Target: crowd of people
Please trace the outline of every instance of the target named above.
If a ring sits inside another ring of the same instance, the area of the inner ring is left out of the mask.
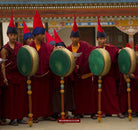
[[[54,121],[60,118],[61,109],[60,90],[60,77],[52,73],[49,66],[49,58],[55,47],[56,48],[64,47],[72,52],[77,53],[82,53],[79,57],[75,57],[75,61],[76,63],[74,71],[67,77],[65,79],[65,102],[64,106],[65,110],[65,118],[73,118],[68,115],[69,110],[73,114],[74,118],[83,118],[84,115],[89,115],[93,119],[97,119],[98,103],[98,76],[93,75],[90,71],[89,66],[88,60],[90,52],[96,48],[103,48],[109,52],[111,59],[111,68],[107,75],[102,77],[102,98],[101,103],[102,113],[102,117],[111,116],[115,114],[120,118],[124,118],[128,108],[127,101],[127,86],[125,81],[125,77],[119,70],[117,60],[119,52],[119,49],[106,41],[106,35],[100,24],[99,18],[98,21],[98,27],[97,36],[98,46],[91,46],[88,42],[80,41],[80,34],[77,25],[75,17],[74,18],[74,22],[70,36],[72,43],[70,46],[66,46],[64,42],[60,38],[54,29],[54,39],[47,31],[46,34],[38,12],[37,10],[34,17],[33,26],[33,32],[31,33],[27,27],[24,21],[23,22],[24,43],[17,42],[17,35],[18,33],[14,24],[12,11],[11,14],[11,19],[9,25],[7,29],[7,36],[9,40],[1,49],[0,55],[2,59],[8,59],[1,64],[0,85],[0,125],[6,125],[6,119],[10,119],[10,125],[26,124],[28,122],[23,118],[28,116],[27,86],[26,81],[26,77],[22,76],[17,68],[16,58],[18,51],[23,45],[28,45],[36,49],[38,53],[39,57],[39,67],[37,73],[31,77],[32,99],[32,103],[33,123],[39,123],[39,117],[43,117],[44,120],[49,120]],[[138,102],[136,101],[138,94],[138,68],[136,68],[136,71],[130,75],[131,81],[131,101],[132,111],[136,113],[138,112]],[[47,42],[44,42],[45,33]],[[138,51],[138,47],[136,47],[136,51]]]

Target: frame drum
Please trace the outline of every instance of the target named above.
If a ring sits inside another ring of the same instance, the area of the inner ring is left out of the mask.
[[[34,48],[29,46],[30,45],[24,45],[24,46],[20,48],[17,54],[17,66],[20,73],[25,76],[31,76],[35,74],[37,72],[39,64],[39,57],[37,52]]]
[[[129,74],[128,75],[134,72],[136,68],[136,55],[133,49],[126,47],[120,51],[118,58],[118,62],[119,68],[121,72],[121,73],[125,74]]]
[[[101,48],[98,48],[92,51],[91,52],[89,56],[89,65],[90,69],[93,74],[98,76],[102,76],[106,75],[109,71],[111,66],[111,61],[110,54],[105,49]]]
[[[50,57],[49,64],[51,69],[53,73],[59,76],[64,77],[65,77],[71,74],[74,69],[75,65],[75,60],[73,55],[72,52],[71,53],[68,49],[64,48],[58,48],[56,49],[52,52],[52,53]]]

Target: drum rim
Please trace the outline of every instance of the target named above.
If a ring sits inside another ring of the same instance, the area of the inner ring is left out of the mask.
[[[130,48],[127,47],[123,49],[127,50],[128,53],[130,57],[130,61],[131,61],[130,63],[130,67],[128,72],[126,74],[128,75],[134,72],[136,68],[136,55],[134,51],[135,50],[133,50]],[[134,58],[133,59],[133,57],[134,57]],[[133,64],[132,65],[132,63],[133,63]]]
[[[27,76],[30,74],[31,70],[30,68],[29,71],[25,73],[24,72],[23,70],[22,72],[21,65],[18,64],[18,62],[20,58],[18,58],[19,57],[19,53],[22,49],[22,51],[27,51],[27,52],[30,56],[28,57],[31,57],[30,53],[26,50],[24,50],[24,47],[21,47],[18,52],[17,55],[17,63],[17,67],[19,71],[22,75]],[[21,57],[21,52],[20,55]],[[32,69],[32,66],[31,67]]]
[[[35,48],[32,47],[28,45],[24,45],[23,47],[25,48],[30,52],[32,61],[32,68],[28,76],[32,76],[33,75],[37,72],[39,65],[39,56]]]
[[[108,51],[102,48],[97,48],[92,51],[96,50],[100,53],[103,59],[104,65],[102,70],[100,74],[96,76],[102,76],[106,75],[109,71],[111,67],[111,59],[110,55]],[[106,64],[107,61],[108,64]],[[110,61],[110,62],[109,63],[109,61]],[[90,65],[89,64],[89,66],[90,66]],[[92,71],[92,73],[93,73],[93,72]]]
[[[101,52],[104,59],[104,67],[102,73],[101,72],[100,76],[104,76],[105,75],[110,71],[111,65],[111,59],[110,55],[108,51],[102,48],[98,48],[97,49],[101,51],[99,52]],[[107,63],[109,64],[106,64]]]
[[[61,77],[66,77],[71,74],[75,67],[75,60],[73,55],[68,49],[61,47],[63,48],[57,48],[52,52],[51,57],[52,55],[54,52],[54,51],[58,51],[59,50],[64,52],[64,54],[65,52],[67,56],[68,56],[70,64],[68,72],[67,72],[63,75],[57,75]],[[50,68],[51,68],[51,67],[50,66]],[[54,73],[54,72],[53,71],[53,73]]]
[[[68,72],[63,76],[66,77],[72,73],[75,67],[75,60],[73,55],[72,52],[65,48],[61,48],[65,51],[65,49],[67,54],[68,54],[70,60],[71,61],[69,62],[73,64],[70,64],[70,68]]]
[[[93,50],[93,52],[92,50],[89,56],[89,61],[90,59],[90,55],[93,55],[91,54],[95,51],[99,53],[100,53],[100,54],[102,57],[103,61],[104,61],[102,53],[97,49],[99,48]],[[95,73],[91,71],[94,75],[98,75],[97,76],[101,74],[103,72],[104,66],[101,71],[99,72],[101,73],[95,74],[94,74]],[[90,64],[90,60],[89,62],[89,66],[90,70],[93,70],[93,68]],[[93,56],[92,57],[93,59]]]
[[[119,68],[121,72],[122,73],[128,75],[134,72],[136,68],[136,55],[133,49],[127,47],[123,48],[120,52],[119,54],[120,55],[122,50],[123,52],[125,50],[129,56],[130,61],[130,65],[129,70],[125,73],[122,72],[120,68],[121,67],[119,67]],[[118,63],[119,65],[120,66],[119,62],[119,58],[118,60]],[[133,63],[133,64],[132,65],[132,63]]]
[[[30,45],[25,45],[20,48],[21,49],[25,49],[26,52],[27,50],[27,54],[28,52],[30,56],[29,56],[31,60],[31,67],[29,71],[28,70],[27,74],[23,73],[19,71],[22,75],[27,76],[31,76],[35,74],[37,72],[39,64],[39,57],[37,52],[34,48],[29,46]],[[18,53],[17,54],[18,56]]]

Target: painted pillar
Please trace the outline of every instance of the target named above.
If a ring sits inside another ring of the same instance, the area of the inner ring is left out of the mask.
[[[118,29],[125,33],[129,35],[129,43],[134,50],[134,36],[136,32],[137,34],[138,30],[138,28],[137,30],[135,26],[116,26]]]
[[[134,35],[130,34],[129,35],[129,43],[134,50]]]
[[[97,31],[98,27],[96,25],[95,28],[95,46],[98,46],[97,35]]]
[[[9,22],[3,22],[2,25],[3,37],[3,45],[5,45],[9,40],[7,36],[7,28],[9,24]]]

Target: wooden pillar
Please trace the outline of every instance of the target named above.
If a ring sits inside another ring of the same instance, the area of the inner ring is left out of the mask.
[[[0,23],[0,49],[3,45],[3,32],[2,27],[2,23]]]
[[[95,30],[95,46],[98,46],[97,35],[97,31],[98,27],[96,25]]]
[[[9,23],[10,22],[2,22],[2,26],[3,36],[3,45],[5,45],[9,40],[7,36],[7,30]]]
[[[17,30],[17,35],[18,33],[18,23],[16,21],[15,26]],[[17,37],[17,42],[19,40],[19,36],[18,38],[19,34]]]
[[[130,34],[129,35],[129,43],[131,46],[133,50],[134,48],[134,35]]]
[[[45,29],[48,33],[48,22],[46,22],[45,25]]]

